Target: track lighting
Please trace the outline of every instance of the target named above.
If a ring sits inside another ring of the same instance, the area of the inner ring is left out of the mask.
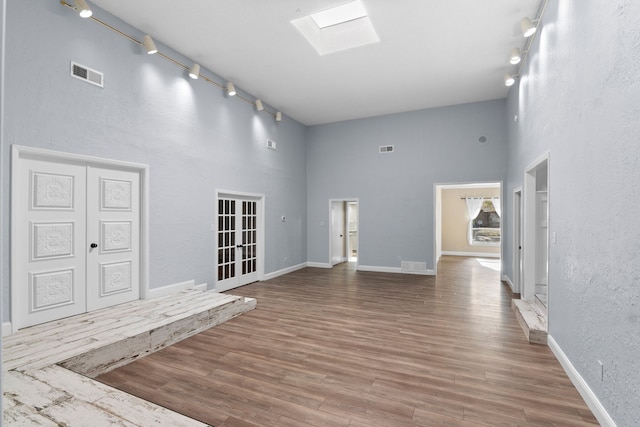
[[[260,99],[256,99],[255,104],[256,109],[257,111],[261,111],[265,109],[264,108],[262,101]]]
[[[150,35],[145,35],[143,39],[143,45],[145,48],[147,52],[147,54],[154,54],[158,52],[158,50],[153,40]]]
[[[234,84],[232,82],[228,82],[226,86],[226,90],[229,96],[235,96],[237,92],[236,91]]]
[[[527,38],[531,36],[536,32],[537,28],[534,22],[538,22],[537,21],[533,21],[528,18],[529,17],[523,17],[520,23],[521,30],[524,37]]]
[[[520,49],[516,47],[514,47],[511,51],[509,57],[509,62],[514,65],[520,63],[522,59],[522,57]]]
[[[515,82],[515,76],[508,73],[505,73],[504,78],[504,82],[505,86],[509,87],[512,86]]]
[[[88,18],[92,16],[92,11],[89,7],[85,0],[74,0],[75,10],[79,12],[80,17],[84,18]]]
[[[275,118],[276,122],[282,122],[282,114],[279,110],[278,112],[277,110]]]
[[[200,72],[200,65],[196,63],[194,63],[189,71],[189,77],[193,79],[198,79]]]

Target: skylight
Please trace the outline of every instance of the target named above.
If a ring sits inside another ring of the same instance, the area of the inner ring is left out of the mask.
[[[361,1],[357,0],[334,8],[329,9],[291,21],[292,23],[315,49],[320,55],[324,55],[361,46],[380,41]]]
[[[360,1],[355,1],[329,9],[310,15],[313,20],[320,29],[344,23],[368,16],[364,8],[364,7]]]

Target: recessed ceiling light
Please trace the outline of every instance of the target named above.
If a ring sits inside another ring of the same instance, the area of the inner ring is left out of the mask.
[[[319,28],[325,28],[331,26],[336,25],[368,16],[362,4],[359,0],[322,11],[311,15],[310,16]]]

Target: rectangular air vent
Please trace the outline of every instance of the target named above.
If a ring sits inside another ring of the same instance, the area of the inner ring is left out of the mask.
[[[425,262],[417,262],[405,261],[401,261],[401,269],[402,271],[411,272],[426,272],[427,268]]]
[[[267,140],[267,148],[274,150],[277,150],[277,146],[275,141],[268,139]]]
[[[87,82],[100,87],[104,87],[103,77],[103,73],[73,62],[71,62],[71,76],[73,77]]]
[[[379,153],[390,153],[394,151],[394,147],[393,145],[390,145],[386,146],[380,146],[379,149]]]

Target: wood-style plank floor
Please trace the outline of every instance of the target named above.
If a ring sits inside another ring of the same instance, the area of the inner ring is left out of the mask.
[[[510,308],[510,288],[499,281],[498,260],[455,257],[442,257],[437,277],[359,272],[350,263],[327,269],[308,268],[265,282],[234,289],[229,293],[258,298],[258,309],[97,378],[102,382],[217,427],[286,426],[466,426],[484,425],[535,426],[583,426],[598,423],[547,346],[528,344]]]

